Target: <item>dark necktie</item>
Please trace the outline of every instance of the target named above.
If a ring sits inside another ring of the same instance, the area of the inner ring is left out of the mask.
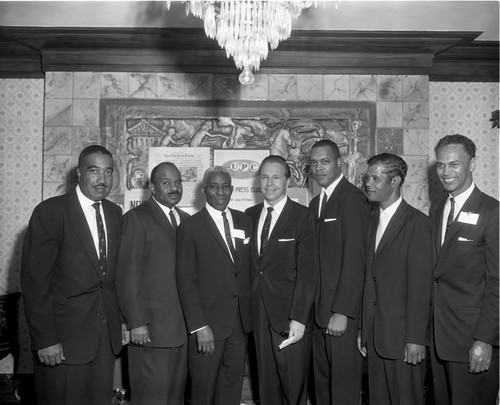
[[[263,226],[261,235],[260,256],[262,256],[266,245],[268,241],[269,237],[270,226],[271,224],[273,207],[268,207],[267,210],[268,210]]]
[[[106,239],[103,221],[100,211],[100,204],[101,203],[97,202],[92,205],[96,212],[96,220],[98,232],[99,258],[100,268],[103,276],[105,276],[107,268],[106,253]]]
[[[455,205],[454,199],[452,196],[450,199],[450,206],[451,204],[449,215],[447,221],[447,223],[445,235],[446,235],[452,222],[454,221],[454,217]]]
[[[176,218],[174,214],[174,213],[172,208],[169,213],[169,217],[170,217],[171,224],[174,230],[176,230],[178,226]]]
[[[327,197],[326,192],[323,191],[323,196],[321,205],[318,213],[318,217],[319,217],[323,214],[325,206],[327,201]]]
[[[234,262],[236,259],[236,253],[232,240],[229,224],[226,214],[227,213],[223,211],[222,213],[224,228],[226,240]]]

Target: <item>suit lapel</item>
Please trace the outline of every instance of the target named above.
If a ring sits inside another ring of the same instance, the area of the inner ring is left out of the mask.
[[[70,221],[75,231],[75,233],[80,241],[90,259],[99,278],[102,278],[99,261],[91,232],[75,190],[73,190],[69,196],[69,214]]]
[[[367,241],[367,258],[366,256],[367,263],[367,267],[371,272],[373,268],[373,264],[375,253],[375,246],[376,232],[379,222],[380,210],[371,212],[371,218],[369,224],[368,236]]]
[[[475,187],[472,193],[466,201],[461,210],[457,214],[454,221],[450,225],[447,233],[446,233],[442,248],[446,246],[454,237],[459,230],[463,227],[462,223],[458,221],[461,212],[474,212],[478,211],[478,206],[480,197],[480,193],[477,187]],[[441,220],[443,213],[443,209],[441,209]]]
[[[271,252],[275,244],[277,244],[279,237],[282,233],[282,231],[286,224],[288,223],[289,219],[288,217],[292,214],[293,210],[293,205],[292,207],[291,200],[286,196],[287,200],[279,217],[269,236],[263,256],[265,257],[267,253]]]
[[[230,260],[232,261],[231,255],[229,251],[225,241],[223,239],[221,234],[214,221],[205,206],[201,212],[202,217],[206,224],[207,229],[212,235],[216,241],[224,251]]]
[[[407,206],[405,201],[403,200],[390,220],[380,241],[375,254],[375,258],[384,248],[397,234],[397,230],[401,227],[404,222],[406,215]]]
[[[155,202],[152,197],[145,202],[150,207],[152,214],[153,218],[158,222],[171,238],[176,239],[176,233],[173,227],[168,218],[167,219],[165,213],[156,201]]]

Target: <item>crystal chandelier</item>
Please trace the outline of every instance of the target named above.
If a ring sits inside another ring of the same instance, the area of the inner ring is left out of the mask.
[[[225,49],[227,57],[233,57],[237,68],[244,70],[238,78],[243,85],[254,83],[253,71],[258,71],[260,67],[260,62],[267,58],[269,49],[274,50],[282,40],[289,38],[292,28],[292,20],[297,18],[301,13],[303,9],[311,6],[312,1],[248,0],[234,0],[212,1],[193,0],[185,1],[187,14],[191,14],[203,20],[205,32],[209,38],[216,39],[220,47]],[[167,1],[167,8],[170,8],[170,1]]]

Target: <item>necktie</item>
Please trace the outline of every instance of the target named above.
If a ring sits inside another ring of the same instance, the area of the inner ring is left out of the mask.
[[[174,213],[172,208],[169,213],[170,220],[173,228],[176,230],[178,226],[176,218],[174,214]]]
[[[98,232],[99,258],[100,268],[103,276],[105,276],[107,267],[106,254],[106,239],[103,221],[100,211],[100,204],[101,203],[97,202],[92,205],[96,212],[96,220]]]
[[[321,205],[319,209],[318,216],[318,218],[321,217],[321,216],[324,211],[325,206],[327,201],[327,196],[325,191],[323,191],[322,196],[322,201]]]
[[[272,214],[273,208],[268,206],[267,210],[268,210],[263,226],[261,234],[260,256],[262,256],[269,237],[269,232],[272,218]]]
[[[227,220],[226,212],[223,211],[222,213],[224,228],[226,240],[234,262],[236,259],[236,252],[233,243],[230,230],[229,223],[228,218]]]
[[[447,221],[445,236],[448,231],[450,226],[450,225],[454,220],[455,203],[453,197],[450,197],[450,206],[451,204],[449,215]]]

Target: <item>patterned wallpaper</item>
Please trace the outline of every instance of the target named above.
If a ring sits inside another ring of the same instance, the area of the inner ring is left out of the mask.
[[[0,250],[0,294],[20,290],[20,272],[22,241],[29,218],[34,207],[41,201],[42,191],[43,114],[44,84],[43,79],[0,79],[0,191]],[[19,329],[21,353],[19,372],[27,372],[31,370],[30,344],[25,320],[21,315]],[[11,362],[6,359],[0,363],[0,373],[12,368]]]
[[[477,149],[475,170],[473,175],[476,185],[484,192],[498,199],[499,195],[499,128],[492,129],[490,120],[492,111],[499,109],[499,83],[462,83],[438,82],[430,84],[430,135],[429,139],[430,147],[430,159],[431,163],[435,161],[433,149],[439,139],[445,135],[459,133],[470,138],[475,142]]]
[[[80,150],[87,145],[99,141],[99,99],[104,98],[132,98],[151,99],[309,101],[331,100],[372,101],[377,105],[377,128],[376,153],[388,151],[402,155],[410,166],[404,194],[409,203],[426,212],[429,206],[428,186],[429,163],[433,162],[433,146],[442,135],[457,132],[470,136],[478,145],[478,157],[475,176],[478,186],[485,192],[498,198],[498,129],[492,130],[489,120],[491,111],[498,108],[498,84],[482,83],[428,83],[428,76],[342,75],[256,75],[256,83],[247,87],[241,88],[235,75],[171,74],[154,73],[48,72],[45,80],[0,79],[0,187],[8,192],[0,192],[0,293],[19,290],[20,243],[32,209],[43,198],[63,193],[67,187],[69,170],[75,165]],[[22,347],[19,372],[29,372],[32,368],[26,324],[21,318],[20,339]],[[11,363],[2,361],[0,365],[0,373],[11,370]]]

